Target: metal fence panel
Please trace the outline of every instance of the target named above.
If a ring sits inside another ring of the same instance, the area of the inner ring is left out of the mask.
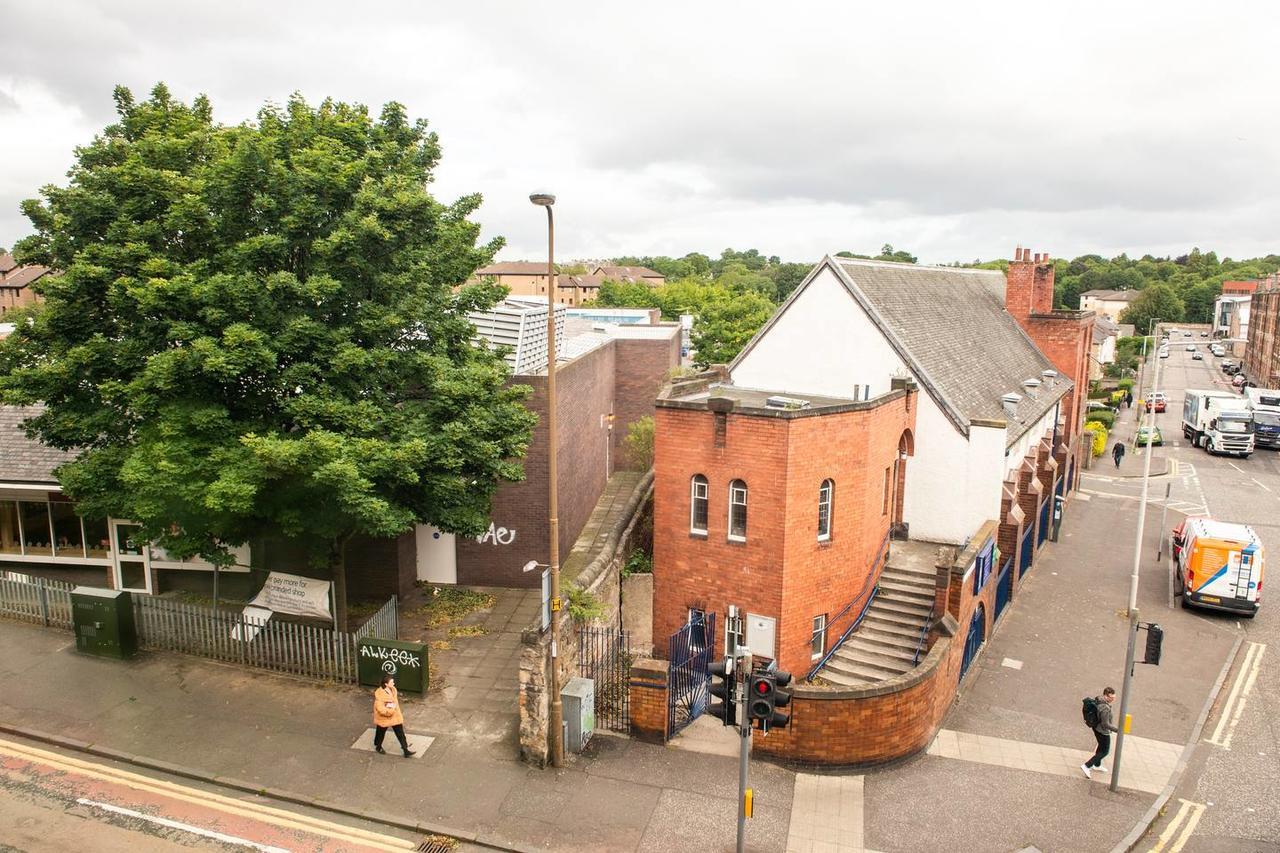
[[[691,621],[669,638],[668,738],[673,736],[700,716],[709,703],[709,667],[715,644],[715,613],[706,613],[701,622]]]
[[[997,580],[995,611],[995,618],[999,619],[1002,613],[1009,603],[1012,595],[1013,575],[1012,567],[1013,561],[1012,556],[1004,562]]]
[[[1019,574],[1020,577],[1026,573],[1032,565],[1033,559],[1033,546],[1032,537],[1034,533],[1034,526],[1027,526],[1022,535],[1020,543]]]
[[[596,727],[623,733],[630,733],[629,685],[630,669],[633,658],[630,646],[630,632],[610,627],[583,627],[578,631],[579,675],[594,680],[595,712]]]

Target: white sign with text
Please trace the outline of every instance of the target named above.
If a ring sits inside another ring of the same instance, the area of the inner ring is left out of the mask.
[[[332,619],[330,607],[330,592],[331,582],[284,573],[270,572],[262,588],[250,603],[272,611],[317,618]]]

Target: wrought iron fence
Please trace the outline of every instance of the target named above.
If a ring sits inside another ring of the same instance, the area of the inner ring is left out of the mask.
[[[1014,557],[1010,556],[1004,563],[998,576],[997,582],[995,608],[995,619],[999,619],[1002,613],[1009,603],[1012,596],[1013,575],[1012,566]]]
[[[583,677],[594,681],[595,712],[596,727],[623,733],[630,733],[629,680],[633,656],[630,646],[630,633],[617,628],[588,626],[578,629],[578,650],[579,674]]]
[[[398,598],[394,594],[388,601],[354,632],[357,640],[368,637],[391,640],[398,639]]]

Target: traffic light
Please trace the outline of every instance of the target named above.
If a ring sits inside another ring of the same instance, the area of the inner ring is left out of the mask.
[[[769,728],[785,728],[789,724],[790,714],[777,709],[788,706],[792,697],[792,690],[789,686],[792,680],[792,674],[785,671],[777,670],[773,674],[774,687],[773,700],[773,712],[769,721]]]
[[[1160,625],[1155,623],[1150,623],[1145,626],[1147,630],[1144,664],[1158,665],[1161,657],[1163,635],[1163,631]]]
[[[732,726],[737,724],[737,702],[734,694],[733,659],[727,657],[708,665],[712,681],[709,691],[711,696],[717,700],[710,703],[708,711],[711,715],[722,720],[724,726]]]
[[[767,672],[754,673],[749,681],[748,713],[752,721],[761,723],[761,729],[772,716],[775,685],[771,674]]]

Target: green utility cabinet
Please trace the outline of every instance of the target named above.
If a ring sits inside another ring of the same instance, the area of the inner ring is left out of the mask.
[[[427,646],[421,642],[360,638],[357,643],[358,678],[360,685],[378,687],[382,676],[388,674],[395,677],[397,691],[425,695],[429,686]]]
[[[77,650],[89,654],[120,659],[132,658],[136,653],[138,646],[131,595],[128,591],[104,589],[80,586],[71,591],[72,615]]]

